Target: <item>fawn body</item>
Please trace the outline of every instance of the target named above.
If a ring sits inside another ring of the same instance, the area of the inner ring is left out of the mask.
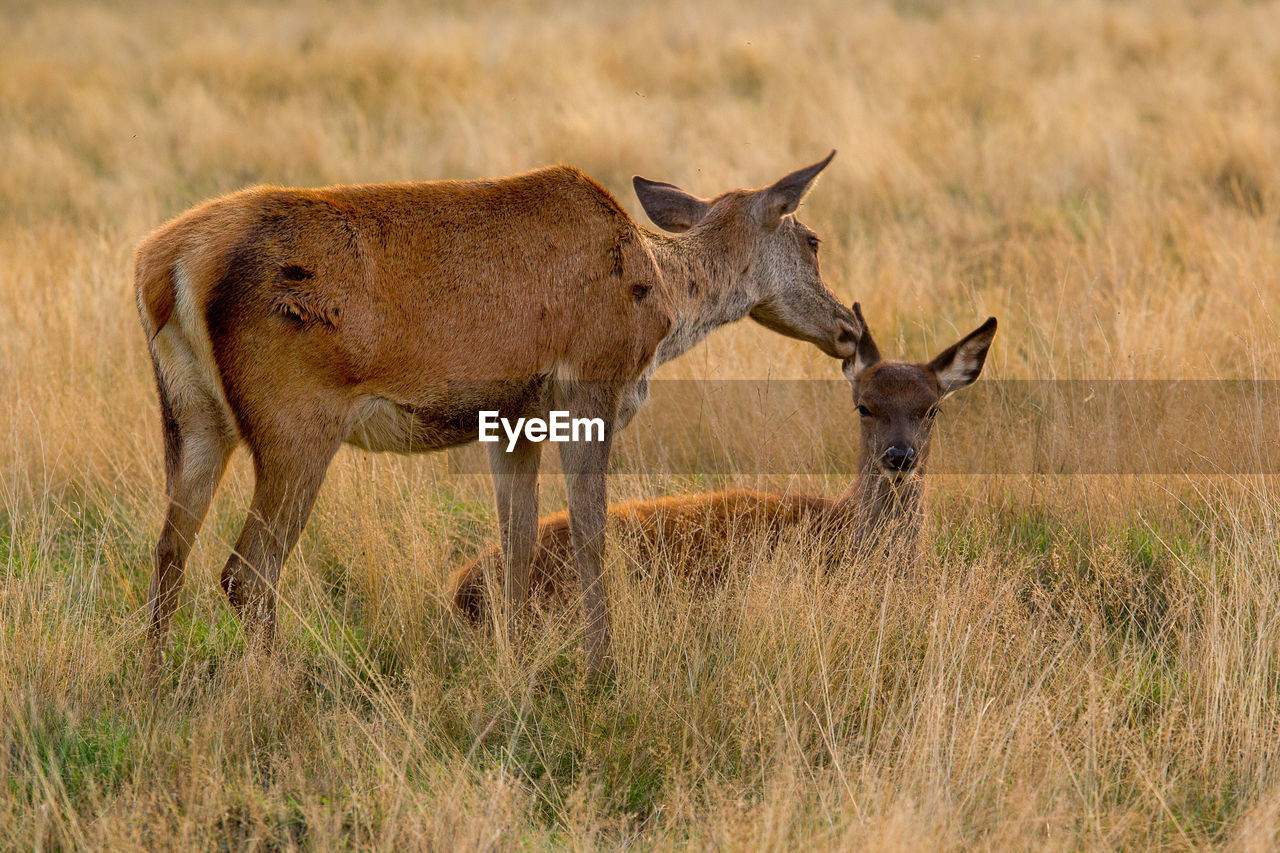
[[[674,235],[657,234],[639,226],[609,193],[577,169],[559,166],[498,180],[345,186],[308,190],[259,187],[207,202],[161,227],[140,245],[136,266],[137,301],[156,373],[164,430],[168,510],[156,551],[151,591],[150,661],[157,664],[183,581],[185,561],[234,447],[243,441],[253,454],[256,484],[247,520],[221,575],[231,604],[269,640],[274,626],[277,577],[310,512],[329,464],[341,443],[404,453],[436,450],[476,440],[478,410],[499,410],[506,416],[544,415],[552,407],[607,421],[604,441],[560,444],[569,486],[571,519],[589,626],[588,651],[597,664],[609,646],[605,602],[599,575],[606,503],[605,473],[612,435],[643,401],[646,380],[659,362],[675,357],[719,326],[746,317],[842,357],[854,348],[853,316],[827,292],[817,267],[816,236],[791,215],[827,159],[762,189],[733,191],[706,202],[674,187],[637,178],[634,186],[651,218]],[[510,613],[523,601],[536,526],[539,444],[525,441],[511,452],[490,451],[502,536]]]
[[[905,552],[914,549],[923,516],[923,470],[938,402],[978,379],[996,328],[995,317],[926,364],[883,360],[855,303],[854,312],[863,330],[855,355],[842,364],[860,417],[861,444],[857,477],[840,497],[734,490],[633,501],[609,509],[610,528],[628,544],[634,570],[644,571],[658,555],[693,580],[715,580],[725,562],[724,557],[747,537],[775,544],[792,531],[803,530],[816,535],[829,554],[890,545]],[[531,592],[554,606],[570,601],[575,587],[565,568],[572,561],[567,515],[559,512],[540,522],[538,544],[532,561]],[[487,578],[497,579],[502,553],[493,547],[453,575],[451,586],[455,608],[474,620],[484,616],[489,593]]]

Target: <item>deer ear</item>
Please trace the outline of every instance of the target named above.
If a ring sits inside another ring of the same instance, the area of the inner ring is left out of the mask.
[[[983,325],[933,359],[928,366],[935,374],[942,388],[943,397],[974,383],[980,374],[997,327],[996,317],[990,317]]]
[[[704,217],[711,206],[709,202],[692,195],[669,183],[652,181],[639,176],[633,176],[633,187],[646,213],[653,222],[664,230],[677,233],[685,231],[697,224]]]
[[[824,170],[836,154],[834,149],[825,159],[787,175],[768,187],[758,191],[756,207],[761,223],[770,229],[775,228],[783,217],[794,212],[818,175]]]
[[[859,373],[880,361],[881,356],[860,309],[860,304],[856,302],[852,305],[853,312],[862,330],[853,356],[845,359],[842,363],[842,371],[849,381],[854,381]]]

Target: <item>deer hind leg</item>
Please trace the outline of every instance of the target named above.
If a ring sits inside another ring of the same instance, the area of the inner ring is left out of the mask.
[[[236,435],[220,406],[212,399],[194,392],[181,396],[174,396],[158,370],[157,379],[163,423],[165,447],[166,490],[169,501],[162,531],[156,546],[154,568],[149,592],[150,612],[146,659],[148,668],[154,675],[162,661],[166,639],[184,582],[185,564],[237,440]]]
[[[568,490],[570,525],[574,557],[578,568],[586,628],[586,647],[590,669],[597,673],[607,666],[611,644],[606,590],[603,568],[607,506],[607,471],[618,405],[617,391],[609,385],[601,383],[574,383],[561,388],[558,393],[559,400],[573,417],[601,418],[605,425],[603,441],[571,441],[560,444],[560,453]]]
[[[489,449],[489,460],[499,518],[500,538],[504,561],[503,592],[505,603],[505,620],[508,638],[513,641],[518,637],[517,623],[528,599],[530,568],[537,542],[538,526],[538,478],[541,456],[541,444],[522,439],[508,453],[500,441]],[[496,600],[492,594],[494,590],[490,589],[490,601]],[[496,616],[497,608],[491,608],[491,612]]]
[[[344,422],[349,405],[336,412],[331,407],[285,407],[274,413],[272,423],[255,425],[249,432],[255,467],[255,490],[247,518],[232,553],[222,571],[221,585],[232,607],[237,611],[251,640],[269,647],[273,639],[276,617],[276,586],[282,567],[306,523],[328,467],[344,435]]]

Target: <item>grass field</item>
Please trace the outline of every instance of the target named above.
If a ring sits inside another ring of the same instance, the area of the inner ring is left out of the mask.
[[[701,194],[765,182],[840,149],[800,214],[823,238],[824,277],[842,299],[859,299],[885,351],[922,358],[994,313],[1002,322],[984,379],[1247,379],[1280,377],[1280,7],[1261,3],[816,3],[496,4],[65,4],[0,2],[0,750],[0,846],[11,848],[591,848],[1275,848],[1280,838],[1280,490],[1269,476],[935,476],[922,561],[910,574],[854,565],[842,579],[816,580],[806,543],[763,560],[744,542],[735,582],[704,597],[674,599],[616,580],[617,676],[605,686],[585,682],[575,624],[548,623],[522,669],[447,615],[444,579],[496,536],[487,477],[459,473],[444,455],[408,459],[342,450],[283,580],[279,652],[270,661],[249,655],[215,581],[247,505],[252,472],[238,453],[190,565],[166,683],[144,688],[140,655],[151,554],[163,509],[162,447],[151,370],[132,300],[131,254],[145,232],[201,199],[258,182],[297,184],[494,176],[562,160],[583,167],[640,217],[630,175],[673,181]],[[835,362],[747,322],[723,331],[658,375],[691,379],[839,378]],[[615,500],[730,484],[839,491],[840,477],[636,472],[611,479]],[[1241,428],[1229,412],[1205,427],[1228,447]],[[746,433],[748,413],[724,410],[712,431]],[[1015,412],[996,413],[982,429],[1019,435]],[[545,477],[543,508],[564,507],[563,485]],[[662,424],[649,414],[629,430],[662,441]],[[966,421],[961,400],[944,417]]]

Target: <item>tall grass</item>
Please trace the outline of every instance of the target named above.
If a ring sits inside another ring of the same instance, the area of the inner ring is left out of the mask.
[[[564,160],[595,174],[638,216],[630,174],[673,181],[701,194],[770,180],[837,147],[840,153],[800,213],[823,237],[824,276],[842,299],[859,298],[885,351],[921,358],[994,313],[1002,326],[986,371],[989,378],[1273,378],[1279,365],[1280,35],[1274,4],[813,3],[801,7],[713,1],[699,4],[120,4],[5,3],[0,75],[0,844],[9,847],[772,847],[1275,847],[1280,820],[1276,711],[1280,695],[1280,495],[1270,477],[935,476],[923,559],[911,573],[855,564],[838,580],[816,577],[807,543],[763,557],[743,545],[724,588],[701,596],[662,596],[615,573],[617,677],[604,686],[584,680],[575,621],[545,621],[522,663],[447,616],[445,577],[495,536],[487,478],[455,472],[443,456],[409,459],[341,452],[283,581],[279,653],[268,661],[247,654],[215,582],[248,500],[249,464],[238,455],[190,564],[167,683],[148,692],[139,673],[146,586],[163,497],[158,411],[131,294],[131,248],[148,229],[200,199],[256,182],[303,184],[497,175]],[[837,378],[836,365],[815,351],[742,323],[662,371],[667,378]],[[636,472],[611,481],[616,500],[728,484],[838,490],[833,478]],[[709,439],[749,428],[748,412],[716,411]],[[663,423],[648,414],[630,428],[662,442]],[[563,507],[563,487],[547,478],[543,506]]]

